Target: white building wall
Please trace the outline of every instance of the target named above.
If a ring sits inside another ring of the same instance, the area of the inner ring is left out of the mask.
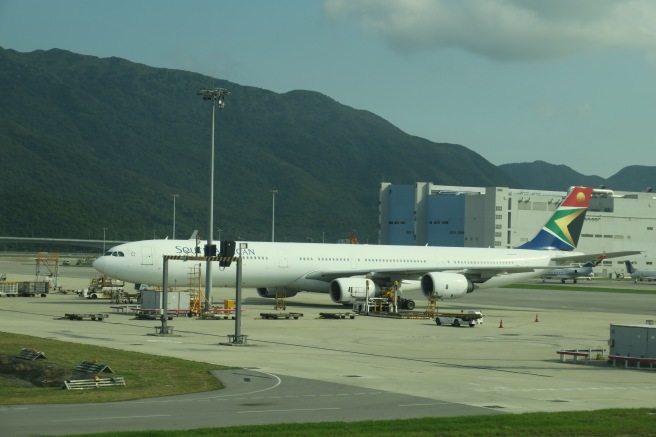
[[[465,196],[464,210],[457,213],[464,215],[464,246],[469,247],[516,247],[530,240],[546,222],[566,196],[566,192],[513,189],[502,187],[469,187],[445,186],[428,183],[417,183],[413,196],[415,245],[433,244],[427,238],[426,198],[430,196],[458,193]],[[595,190],[588,210],[577,250],[590,253],[636,250],[645,251],[641,254],[630,257],[637,269],[656,269],[656,196],[652,193],[620,192],[608,190]],[[390,244],[390,236],[386,231],[386,211],[393,208],[382,192],[395,186],[384,182],[381,186],[380,244]],[[595,273],[606,276],[627,273],[622,259],[611,259],[603,262]]]

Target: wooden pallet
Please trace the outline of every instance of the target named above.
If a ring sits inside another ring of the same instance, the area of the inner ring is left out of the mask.
[[[124,386],[126,385],[125,381],[123,377],[112,377],[108,378],[98,378],[78,380],[68,380],[64,382],[64,388],[68,390],[78,390],[98,388],[113,386]]]
[[[83,361],[76,367],[76,371],[88,373],[97,375],[101,373],[114,373],[112,369],[106,364],[87,361]]]
[[[23,348],[19,353],[17,356],[18,358],[33,361],[37,359],[46,359],[46,357],[44,353],[40,351],[32,350],[34,349]]]

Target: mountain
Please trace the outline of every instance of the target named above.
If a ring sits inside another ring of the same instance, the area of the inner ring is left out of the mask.
[[[521,187],[531,189],[563,191],[570,186],[588,186],[597,187],[604,183],[604,179],[598,176],[585,176],[565,165],[557,165],[548,163],[544,161],[535,161],[530,163],[521,163],[503,164],[498,167],[504,171],[511,177],[517,181]]]
[[[188,236],[196,228],[206,237],[209,197],[209,169],[211,134],[211,105],[195,94],[202,87],[221,87],[230,91],[224,110],[217,111],[214,221],[223,238],[265,240],[271,238],[272,188],[279,190],[275,198],[275,241],[334,241],[355,232],[361,242],[377,242],[378,186],[381,181],[411,184],[420,180],[452,185],[517,186],[510,176],[477,154],[460,145],[435,143],[408,135],[375,114],[345,106],[320,93],[299,90],[281,94],[184,71],[154,68],[120,59],[85,56],[58,49],[25,53],[0,48],[0,78],[4,92],[0,102],[0,172],[0,194],[3,204],[0,220],[0,235],[65,238],[101,238],[125,240],[172,236],[173,194],[180,194],[176,199],[176,237]]]
[[[585,176],[564,165],[556,165],[541,161],[537,161],[529,163],[500,164],[499,168],[504,171],[518,183],[520,187],[531,189],[562,191],[567,187],[579,185],[597,187],[604,186],[610,189],[621,191],[643,191],[656,185],[656,166],[641,166],[637,165],[626,167],[607,179],[595,175]]]
[[[633,165],[624,168],[614,175],[607,179],[606,184],[607,188],[625,191],[644,191],[653,189],[656,185],[656,167],[652,166],[648,166]]]

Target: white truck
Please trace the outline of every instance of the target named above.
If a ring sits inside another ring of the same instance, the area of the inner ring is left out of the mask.
[[[463,310],[459,313],[438,313],[435,318],[436,325],[452,325],[457,327],[467,325],[465,326],[473,327],[483,323],[483,314],[479,311],[470,310],[466,314]]]

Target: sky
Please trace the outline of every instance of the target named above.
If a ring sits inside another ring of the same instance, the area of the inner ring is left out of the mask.
[[[59,48],[81,54],[102,57],[114,56],[151,66],[191,71],[280,93],[301,89],[320,92],[343,104],[375,113],[409,134],[440,142],[462,144],[496,165],[540,160],[566,165],[583,174],[609,177],[628,165],[656,165],[656,0],[156,0],[0,0],[0,46],[22,52]]]

